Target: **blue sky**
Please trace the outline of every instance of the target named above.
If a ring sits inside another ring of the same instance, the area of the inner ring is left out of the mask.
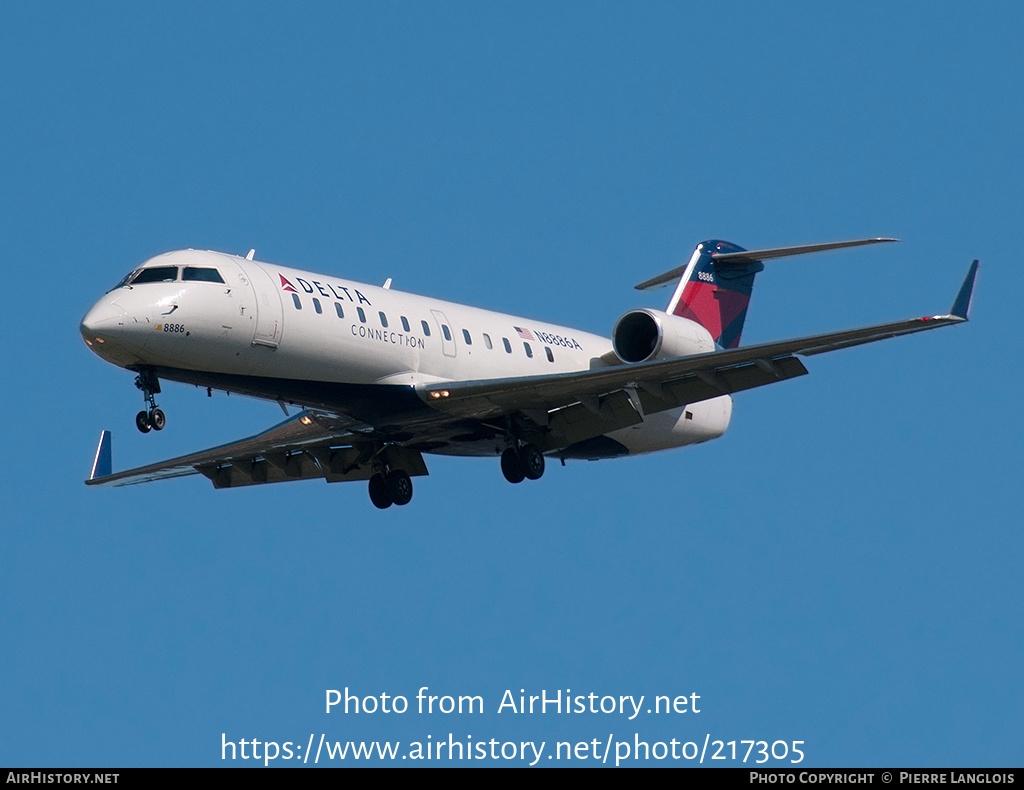
[[[1022,214],[1022,11],[1010,4],[891,4],[603,3],[175,4],[166,8],[115,3],[10,5],[0,8],[0,214],[4,240],[3,515],[0,533],[0,764],[40,766],[221,766],[221,738],[306,743],[312,733],[330,740],[547,740],[804,741],[805,766],[1019,766],[1024,710],[1018,693],[1024,650],[1021,514],[1021,266],[1012,258]],[[141,464],[251,434],[281,419],[278,406],[169,384],[161,397],[169,428],[143,437],[132,426],[141,401],[130,374],[103,363],[81,341],[77,324],[92,302],[142,260],[173,248],[210,248],[375,283],[605,333],[628,308],[665,305],[670,292],[636,293],[631,286],[683,262],[700,239],[723,238],[754,248],[881,235],[899,236],[902,244],[773,262],[758,279],[743,338],[746,344],[947,311],[972,258],[983,261],[970,324],[809,359],[810,376],[736,396],[731,430],[713,444],[645,457],[551,467],[537,484],[508,486],[494,461],[433,458],[410,507],[376,512],[362,486],[311,482],[220,492],[196,477],[127,489],[87,490],[83,484],[101,428],[113,429],[115,468]],[[503,692],[569,689],[576,695],[701,695],[700,714],[499,715]],[[481,695],[487,710],[475,715],[326,715],[325,689],[414,697],[422,685],[439,695]]]

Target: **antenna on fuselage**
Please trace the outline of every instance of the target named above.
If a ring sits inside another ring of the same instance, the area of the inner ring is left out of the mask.
[[[248,254],[247,253],[246,260],[252,261],[254,257],[255,252],[256,252],[255,248],[251,249]]]
[[[387,279],[383,285],[383,289],[390,289],[392,282],[392,278],[387,278]]]

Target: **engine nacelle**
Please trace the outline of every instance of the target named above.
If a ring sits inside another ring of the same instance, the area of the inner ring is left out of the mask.
[[[711,352],[715,347],[712,337],[704,327],[693,321],[652,309],[640,309],[628,312],[617,321],[612,334],[613,349],[618,358],[626,363],[637,363],[659,358],[665,358]]]

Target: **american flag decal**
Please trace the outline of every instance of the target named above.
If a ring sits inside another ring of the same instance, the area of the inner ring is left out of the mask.
[[[527,329],[522,328],[513,326],[519,337],[525,340],[535,341],[535,338],[531,332]]]

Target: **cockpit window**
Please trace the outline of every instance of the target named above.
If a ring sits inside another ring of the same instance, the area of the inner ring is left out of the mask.
[[[225,282],[220,274],[215,268],[201,267],[184,267],[183,274],[183,281],[189,281],[210,282],[223,284]]]
[[[111,290],[115,290],[122,287],[127,285],[132,278],[136,275],[139,270],[133,270],[114,286]]]
[[[164,267],[157,267],[145,268],[138,270],[137,274],[129,281],[129,285],[137,285],[146,283],[161,282],[172,282],[177,280],[178,272],[178,268],[174,266],[166,266]]]

